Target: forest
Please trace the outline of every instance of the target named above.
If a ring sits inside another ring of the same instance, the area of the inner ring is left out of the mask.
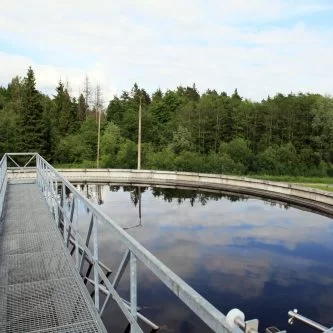
[[[0,155],[6,152],[38,152],[50,162],[57,166],[96,167],[98,132],[98,115],[101,115],[100,136],[100,150],[99,167],[108,168],[137,168],[138,114],[140,102],[142,106],[142,169],[155,169],[245,175],[283,175],[321,177],[333,177],[333,97],[318,94],[304,93],[277,94],[259,102],[253,101],[240,96],[236,88],[232,95],[210,89],[200,94],[194,83],[191,87],[180,86],[173,90],[162,91],[158,89],[150,95],[146,90],[135,83],[130,91],[125,91],[108,102],[104,109],[100,88],[94,89],[90,86],[88,77],[83,84],[82,94],[77,97],[72,96],[68,85],[60,81],[55,88],[53,97],[36,90],[36,79],[33,69],[29,68],[24,78],[14,77],[7,87],[0,87]]]

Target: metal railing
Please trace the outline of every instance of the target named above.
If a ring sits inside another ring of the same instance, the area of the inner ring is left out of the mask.
[[[75,245],[75,251],[73,255],[76,267],[83,277],[83,268],[86,258],[92,263],[92,279],[85,277],[94,287],[94,303],[97,311],[102,314],[111,298],[115,301],[131,325],[131,332],[143,332],[138,322],[139,318],[155,328],[159,328],[137,312],[137,263],[141,262],[154,274],[202,320],[215,332],[234,332],[238,331],[229,326],[224,315],[180,278],[125,231],[116,223],[85,197],[67,180],[43,158],[36,154],[37,182],[45,196],[46,200],[54,215],[56,223],[61,227],[64,239],[67,245],[72,241]],[[102,225],[107,225],[111,232],[126,248],[123,258],[111,282],[99,262],[99,253],[100,249],[99,234]],[[128,264],[130,265],[130,302],[124,301],[117,292],[117,287]],[[89,226],[84,239],[79,232],[79,220],[77,212],[79,205],[89,211]],[[69,210],[67,200],[69,192],[71,197]],[[101,303],[100,292],[106,296]]]
[[[304,316],[299,314],[297,309],[295,309],[288,312],[289,319],[288,322],[291,326],[296,321],[298,321],[320,332],[327,333],[333,333],[333,327],[330,327],[330,328],[320,324]]]
[[[18,171],[21,175],[26,173],[30,163],[33,162],[38,154],[36,153],[5,153],[2,157],[0,163],[0,219],[2,216],[6,191],[8,180],[7,170],[10,169]],[[23,159],[24,161],[23,166],[12,158],[12,156],[24,158]],[[12,168],[9,164],[15,165]],[[24,160],[27,156],[29,160]]]
[[[1,219],[3,211],[5,196],[7,184],[7,159],[6,155],[4,155],[1,160],[0,163],[0,219]]]
[[[139,319],[149,325],[154,330],[160,329],[157,325],[138,312],[137,297],[137,263],[141,262],[155,275],[203,321],[215,332],[233,333],[242,331],[246,333],[258,333],[258,327],[259,323],[256,319],[245,321],[245,315],[239,309],[232,309],[226,316],[213,306],[126,232],[116,223],[85,197],[65,178],[44,159],[38,153],[11,153],[3,156],[0,162],[0,217],[3,211],[7,181],[8,160],[24,173],[29,164],[36,158],[36,179],[54,216],[55,222],[61,231],[66,247],[72,246],[72,253],[77,270],[81,275],[85,284],[90,283],[94,289],[92,295],[97,312],[102,315],[110,300],[114,300],[118,305],[130,324],[132,333],[143,332],[139,324]],[[107,226],[112,233],[126,248],[124,255],[118,268],[110,281],[111,270],[100,261],[99,254],[101,243],[99,239],[102,226]],[[124,300],[116,290],[128,264],[130,265],[130,302]],[[328,328],[300,315],[295,311],[288,311],[290,325],[295,319],[323,332],[333,332],[333,328]],[[89,225],[83,238],[80,226],[79,207],[83,207],[89,212]],[[30,158],[23,167],[12,158],[16,156],[25,156]],[[286,333],[274,327],[268,327],[265,332]],[[85,263],[89,264],[87,272],[84,272]]]

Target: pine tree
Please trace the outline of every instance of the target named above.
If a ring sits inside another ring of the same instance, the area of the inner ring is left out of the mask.
[[[70,96],[67,90],[66,88],[65,90],[64,84],[60,81],[58,86],[56,89],[57,95],[56,95],[54,100],[55,104],[55,113],[56,127],[60,136],[64,136],[68,134],[69,134],[71,118],[71,110],[72,104]]]
[[[43,114],[44,112],[41,100],[41,96],[36,87],[36,82],[34,73],[31,67],[29,67],[27,75],[24,79],[22,99],[21,130],[21,141],[20,150],[28,152],[38,152],[44,155],[47,151],[48,144],[47,139],[47,129],[45,125]]]
[[[74,97],[71,102],[71,104],[69,116],[69,122],[68,133],[71,134],[75,133],[78,129],[80,125],[79,120],[79,116],[78,118],[79,113],[78,108],[79,106],[77,101],[75,97]]]
[[[82,121],[86,120],[87,107],[85,99],[83,95],[84,94],[80,94],[78,101],[78,106],[77,110],[78,114],[78,119],[80,122],[84,122]]]

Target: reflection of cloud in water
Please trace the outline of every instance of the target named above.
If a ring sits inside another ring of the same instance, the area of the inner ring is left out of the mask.
[[[287,211],[276,207],[272,207],[258,200],[250,199],[245,202],[231,202],[225,199],[218,201],[209,201],[205,206],[197,205],[191,207],[188,201],[179,206],[176,202],[168,203],[159,198],[153,198],[150,193],[144,192],[142,202],[143,221],[146,227],[175,227],[175,237],[182,239],[189,233],[180,229],[188,227],[194,229],[200,227],[200,236],[202,241],[215,244],[222,244],[231,243],[234,236],[243,237],[255,237],[270,244],[276,244],[282,242],[286,247],[293,248],[300,242],[321,240],[325,244],[333,233],[333,229],[328,229],[331,235],[327,234],[323,240],[323,229],[331,228],[333,224],[330,219],[310,213],[291,208]],[[123,226],[129,226],[134,224],[138,221],[137,210],[128,200],[130,194],[120,191],[116,193],[110,192],[106,198],[108,205],[102,207],[113,219]],[[146,235],[147,239],[155,235]],[[215,236],[217,230],[219,238]],[[219,230],[211,229],[215,227]]]
[[[154,249],[154,253],[160,254],[159,247],[166,243],[167,250],[166,255],[161,257],[162,261],[167,262],[173,257],[173,264],[188,273],[194,270],[189,264],[190,258],[197,258],[201,256],[200,249],[210,246],[219,246],[215,250],[224,261],[219,263],[223,267],[227,267],[231,271],[236,268],[241,271],[252,269],[252,271],[261,272],[260,278],[266,274],[265,269],[272,264],[272,253],[279,252],[284,248],[289,249],[281,255],[281,263],[292,258],[293,252],[299,244],[314,243],[322,244],[332,250],[331,239],[333,232],[331,219],[291,208],[287,211],[278,207],[272,207],[258,200],[252,199],[245,202],[233,202],[223,199],[219,201],[210,201],[204,206],[199,205],[191,207],[189,202],[184,202],[180,207],[176,202],[168,203],[159,198],[153,198],[149,192],[144,192],[142,202],[144,232],[140,229],[133,229],[128,232],[149,248]],[[109,205],[101,207],[122,226],[128,226],[137,221],[137,210],[134,206],[118,204],[122,202],[128,202],[129,193],[119,191],[118,193],[109,192],[106,200]],[[252,253],[255,243],[267,245],[265,251],[256,251],[255,257]],[[225,248],[236,245],[243,249],[233,252]],[[100,237],[109,239],[109,234],[105,233]],[[300,260],[298,254],[294,260]],[[233,274],[239,274],[235,270]]]
[[[204,206],[200,204],[192,206],[189,200],[179,205],[176,201],[165,202],[162,197],[155,198],[147,191],[142,194],[142,215],[143,227],[127,231],[186,281],[224,311],[239,304],[249,311],[256,309],[265,312],[261,307],[265,304],[266,298],[276,303],[276,308],[283,308],[285,315],[289,307],[298,306],[310,309],[312,294],[316,290],[316,301],[328,311],[316,311],[316,305],[312,304],[312,311],[317,320],[328,320],[333,306],[333,294],[327,293],[333,282],[333,267],[330,259],[333,253],[333,224],[331,219],[322,216],[292,208],[286,210],[276,206],[271,206],[259,200],[250,199],[246,201],[208,200]],[[107,204],[100,206],[111,218],[125,228],[138,222],[138,208],[134,206],[129,193],[121,190],[116,193],[108,191],[103,198]],[[108,228],[103,228],[100,233],[100,238],[104,245],[101,251],[102,258],[113,267],[119,262],[124,249],[119,242],[115,241]],[[142,289],[148,294],[150,289],[154,289],[158,283],[156,278],[139,263],[139,269]],[[184,312],[180,312],[164,309],[166,318],[174,315],[180,320],[184,318]],[[123,280],[124,286],[128,286],[128,275]],[[274,305],[268,304],[267,309]]]

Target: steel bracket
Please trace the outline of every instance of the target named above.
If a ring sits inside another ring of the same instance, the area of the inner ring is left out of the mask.
[[[258,332],[259,324],[259,320],[257,319],[253,319],[251,320],[245,321],[245,333],[251,333]]]

